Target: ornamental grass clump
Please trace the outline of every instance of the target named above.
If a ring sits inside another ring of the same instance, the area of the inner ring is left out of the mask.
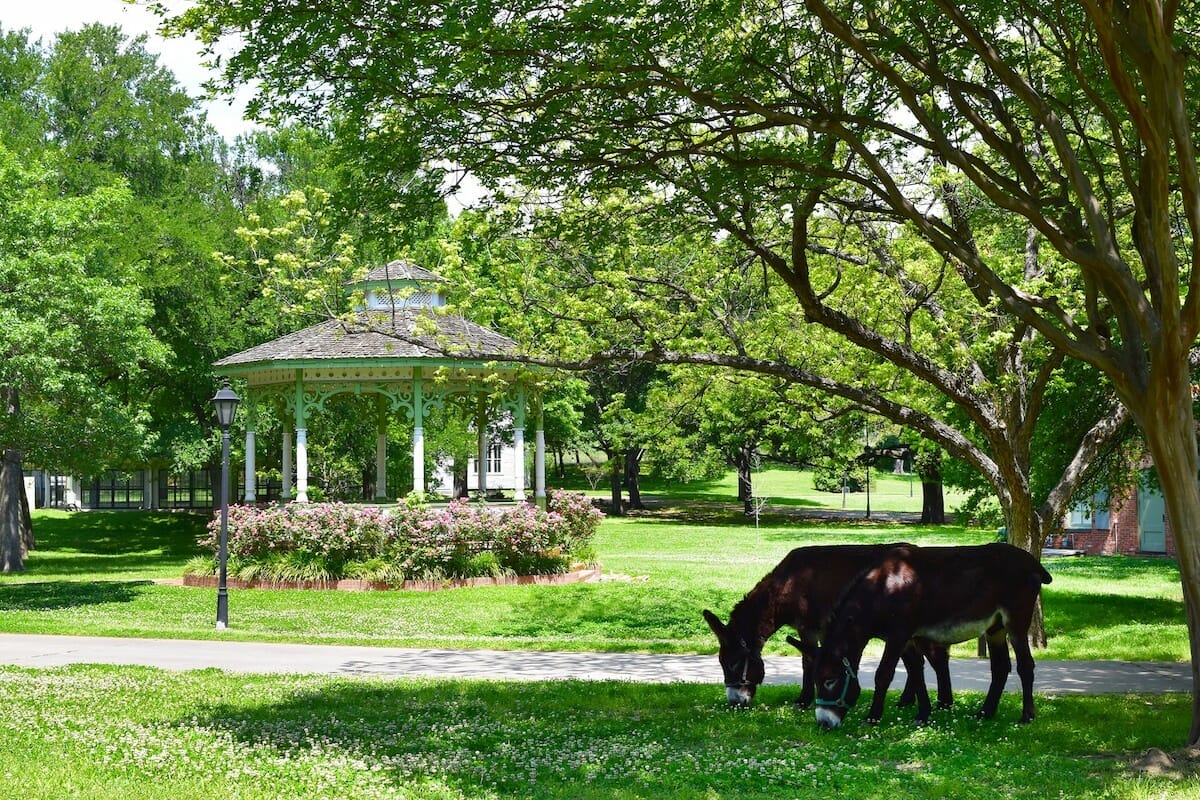
[[[595,562],[591,541],[602,517],[586,497],[576,493],[551,492],[546,512],[525,504],[496,508],[460,500],[439,508],[413,503],[386,510],[342,504],[292,504],[276,507],[234,506],[229,509],[229,575],[262,580],[333,580],[350,577],[395,583],[404,580],[563,573],[575,564]],[[219,539],[219,519],[212,520],[199,544],[215,553]],[[189,573],[215,573],[215,560],[206,557],[188,564]]]

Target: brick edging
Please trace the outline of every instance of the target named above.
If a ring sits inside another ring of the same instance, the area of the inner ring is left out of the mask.
[[[555,574],[432,580],[405,580],[401,584],[355,579],[299,581],[244,580],[237,578],[227,578],[227,588],[246,589],[299,589],[357,591],[390,590],[430,591],[446,589],[489,586],[532,585],[562,585],[600,580],[601,571],[598,567]],[[183,585],[188,587],[217,588],[218,578],[214,576],[187,574],[183,578]]]

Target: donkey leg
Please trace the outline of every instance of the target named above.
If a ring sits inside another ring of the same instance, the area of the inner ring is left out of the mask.
[[[904,647],[907,643],[907,637],[897,643],[895,640],[888,640],[875,674],[875,689],[873,698],[866,720],[868,724],[876,724],[881,721],[886,697],[886,693],[894,677],[896,666]]]
[[[995,632],[989,631],[987,638],[991,669],[991,681],[983,706],[976,716],[981,719],[991,719],[995,714],[1008,677],[1012,669],[1012,665],[1003,629]]]
[[[810,655],[805,654],[801,656],[802,666],[802,685],[800,694],[794,702],[795,706],[800,709],[808,709],[813,703],[815,696],[815,659]]]
[[[902,659],[906,669],[907,677],[905,692],[912,692],[917,702],[918,712],[915,718],[915,722],[922,726],[928,723],[931,707],[929,696],[923,674],[924,658],[921,653],[910,643],[902,652]]]
[[[946,646],[927,641],[924,647],[925,654],[935,674],[937,683],[937,708],[943,710],[951,708],[953,703],[953,698],[949,665],[949,651]]]
[[[1021,681],[1022,687],[1023,708],[1020,723],[1025,724],[1032,722],[1035,717],[1035,711],[1033,695],[1034,665],[1033,657],[1030,649],[1027,632],[1012,635],[1011,639],[1016,662],[1016,668]]]
[[[906,647],[901,657],[906,669],[906,680],[897,704],[897,708],[905,708],[914,704],[917,700],[917,682],[924,684],[923,663],[919,677],[910,664],[911,659],[909,653],[914,651],[915,645],[910,642]]]
[[[806,709],[811,706],[815,698],[815,655],[817,651],[817,642],[814,636],[804,635],[800,638],[788,635],[785,640],[798,650],[801,656],[802,676],[802,683],[801,692],[793,704],[798,709]]]

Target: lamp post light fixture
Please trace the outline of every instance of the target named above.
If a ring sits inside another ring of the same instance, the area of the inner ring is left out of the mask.
[[[229,491],[229,456],[230,446],[229,429],[233,422],[240,399],[232,390],[226,378],[221,388],[211,400],[216,412],[217,421],[222,430],[222,462],[220,500],[220,533],[218,557],[219,566],[216,629],[225,630],[228,624],[227,569],[228,519]]]

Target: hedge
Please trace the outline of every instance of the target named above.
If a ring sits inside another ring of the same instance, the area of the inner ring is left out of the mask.
[[[545,512],[527,503],[494,508],[460,499],[445,506],[405,505],[383,508],[335,503],[292,504],[269,506],[231,505],[228,516],[228,572],[233,577],[274,580],[330,580],[352,578],[398,582],[403,580],[562,573],[576,564],[595,562],[592,540],[602,517],[584,494],[551,490]],[[215,555],[190,562],[187,572],[213,575],[220,530],[219,516],[210,522],[199,543]]]

